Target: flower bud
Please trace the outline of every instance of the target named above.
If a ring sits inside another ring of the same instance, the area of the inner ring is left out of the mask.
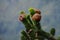
[[[24,20],[26,15],[25,14],[21,14],[19,17],[19,20],[22,21]]]
[[[34,9],[35,13],[41,14],[41,11],[38,9]]]
[[[41,14],[36,13],[32,16],[32,20],[39,21],[41,20]]]

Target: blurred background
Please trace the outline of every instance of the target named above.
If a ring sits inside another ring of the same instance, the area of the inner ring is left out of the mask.
[[[21,15],[18,13],[22,10],[26,11],[27,15],[29,12],[28,10],[30,7],[40,9],[42,17],[41,21],[40,22],[43,30],[46,30],[44,31],[49,32],[51,28],[55,28],[56,29],[56,33],[55,37],[58,38],[56,37],[60,36],[60,0],[0,0],[0,40],[20,40],[21,32],[20,34],[21,30],[24,30],[25,28],[23,24],[21,24],[23,23],[18,20],[18,16]]]

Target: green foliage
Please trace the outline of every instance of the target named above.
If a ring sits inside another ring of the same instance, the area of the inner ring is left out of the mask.
[[[52,28],[50,32],[54,37],[55,34],[55,28]]]
[[[58,37],[57,40],[60,40],[60,37]]]
[[[20,32],[22,33],[21,39],[24,40],[25,39],[26,40],[30,40],[28,33],[24,31]]]

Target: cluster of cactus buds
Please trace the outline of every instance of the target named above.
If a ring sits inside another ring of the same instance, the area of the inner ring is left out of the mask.
[[[40,10],[36,9],[34,9],[34,13],[35,12],[33,16],[32,15],[32,20],[39,21],[41,20],[41,14]],[[22,21],[25,19],[26,14],[22,11],[19,17],[19,20]],[[31,10],[33,9],[30,9],[31,13],[32,11]]]
[[[24,31],[20,32],[22,33],[21,40],[46,40],[44,39],[52,40],[56,40],[54,37],[55,33],[55,29],[53,27],[50,32],[51,33],[48,33],[42,30],[41,27],[39,20],[40,22],[41,18],[41,11],[39,9],[31,8],[29,9],[30,13],[29,15],[25,14],[25,12],[23,11],[19,12],[21,13],[19,16],[19,21],[23,22],[24,26],[25,24],[26,31]]]

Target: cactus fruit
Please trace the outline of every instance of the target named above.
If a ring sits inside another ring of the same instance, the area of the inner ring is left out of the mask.
[[[19,16],[19,20],[22,21],[25,19],[25,14],[22,14]]]
[[[24,11],[21,11],[19,16],[19,20],[22,21],[24,20],[26,15]]]
[[[41,11],[38,9],[36,9],[34,8],[35,13],[41,14]]]
[[[37,13],[36,13],[32,16],[32,20],[39,21],[41,20],[41,15]]]

